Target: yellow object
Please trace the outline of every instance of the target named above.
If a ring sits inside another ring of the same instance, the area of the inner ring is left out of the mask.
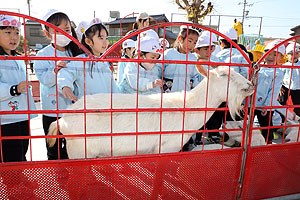
[[[237,33],[237,37],[239,40],[239,35],[243,34],[243,28],[240,22],[239,21],[235,23],[234,23],[233,27],[236,31]]]

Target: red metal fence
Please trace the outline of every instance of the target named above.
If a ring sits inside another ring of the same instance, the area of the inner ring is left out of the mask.
[[[199,132],[199,130],[184,130],[186,112],[205,112],[204,120],[207,121],[206,116],[209,111],[221,111],[230,112],[226,102],[226,108],[209,108],[207,102],[203,108],[192,108],[185,104],[188,91],[183,91],[183,106],[176,108],[164,108],[162,99],[159,108],[141,108],[137,106],[133,108],[113,108],[113,97],[109,101],[107,108],[87,108],[85,95],[83,108],[72,110],[42,110],[0,111],[0,115],[18,114],[71,113],[75,115],[83,113],[84,132],[82,134],[58,136],[31,135],[27,137],[0,137],[1,141],[6,139],[22,139],[26,138],[30,139],[29,150],[31,160],[26,162],[1,163],[1,170],[0,195],[2,199],[14,198],[43,199],[100,199],[104,198],[119,199],[259,199],[300,193],[300,158],[299,141],[292,143],[283,143],[276,144],[251,147],[251,137],[254,129],[270,129],[270,127],[253,128],[253,114],[256,108],[255,103],[250,101],[251,106],[248,114],[249,99],[246,99],[244,108],[245,114],[242,128],[232,129],[206,130],[201,132],[210,132],[241,131],[242,135],[241,146],[225,150],[223,142],[220,149],[210,150],[204,150],[205,144],[197,151],[170,153],[161,152],[162,139],[163,135],[181,134],[181,149],[183,145],[184,134]],[[161,27],[165,30],[172,25],[181,25],[194,26],[210,32],[230,41],[231,46],[229,62],[224,63],[172,60],[165,60],[163,55],[161,60],[126,59],[126,62],[154,62],[163,64],[167,63],[212,65],[240,66],[248,69],[249,79],[255,83],[256,72],[257,66],[280,69],[279,65],[266,65],[262,64],[265,57],[280,45],[274,47],[254,67],[245,52],[241,50],[239,46],[220,33],[207,27],[196,24],[182,23],[172,23],[158,24],[138,31],[119,41],[105,52],[100,58],[96,58],[77,41],[66,33],[54,26],[41,20],[28,16],[15,13],[0,11],[0,14],[6,14],[20,17],[25,25],[25,19],[33,20],[46,25],[64,34],[85,50],[89,58],[49,57],[28,57],[27,53],[21,56],[0,56],[0,60],[24,60],[27,64],[27,60],[69,60],[103,62],[124,62],[124,59],[108,57],[115,48],[119,48],[123,41],[132,36],[148,30]],[[87,150],[88,140],[91,136],[96,137],[110,136],[108,148],[111,156],[100,158],[88,158],[88,152],[85,153],[85,159],[77,159],[50,161],[32,161],[32,141],[41,138],[65,137],[69,139],[84,138],[83,142],[85,151]],[[159,131],[142,132],[138,130],[138,124],[136,123],[136,131],[124,133],[125,131],[115,132],[113,128],[119,121],[113,121],[115,115],[125,113],[136,113],[136,122],[141,115],[148,112],[160,113],[160,121],[165,112],[181,112],[183,121],[172,122],[182,124],[183,128],[179,131],[164,131],[161,121]],[[130,135],[135,136],[136,150],[135,155],[113,157],[114,153],[112,138],[121,137]],[[87,130],[89,116],[99,113],[108,113],[111,117],[110,132],[89,134]],[[159,149],[157,154],[138,155],[138,140],[141,135],[159,135]],[[240,56],[244,57],[247,63],[235,63],[231,62],[233,46],[240,51]],[[290,41],[296,42],[298,35],[280,44]],[[292,108],[299,107],[299,105],[287,105],[282,108]],[[261,109],[278,108],[271,105]],[[252,117],[247,123],[247,114]],[[227,88],[227,100],[230,93]],[[138,104],[138,92],[135,99]],[[286,67],[297,68],[296,66],[284,66]],[[26,31],[23,36],[26,40]],[[285,125],[276,127],[289,127]],[[111,78],[114,79],[112,70]],[[228,79],[228,84],[233,80]],[[165,93],[160,93],[162,98]],[[114,97],[112,92],[109,96]],[[298,123],[295,127],[299,127]]]

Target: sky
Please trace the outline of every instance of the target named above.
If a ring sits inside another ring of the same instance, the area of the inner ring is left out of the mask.
[[[95,15],[105,22],[110,21],[109,14],[110,11],[119,11],[121,18],[131,13],[137,13],[146,12],[151,15],[158,14],[165,14],[169,20],[180,22],[187,21],[185,14],[185,11],[180,10],[173,0],[151,0],[146,1],[138,0],[111,0],[107,1],[101,0],[85,0],[82,2],[71,0],[30,0],[30,6],[31,16],[41,18],[51,8],[63,11],[77,24],[82,20],[91,21]],[[290,29],[296,26],[300,25],[300,14],[299,10],[300,6],[300,0],[247,0],[247,4],[246,8],[249,18],[245,18],[244,25],[245,34],[259,34],[260,21],[262,16],[262,24],[261,33],[264,37],[281,38],[285,39],[289,38],[292,32]],[[233,25],[234,17],[241,21],[242,21],[243,5],[244,0],[209,0],[213,3],[214,7],[212,15],[231,15],[231,17],[227,16],[222,16],[220,22],[220,30],[224,29]],[[8,10],[14,12],[18,12],[29,15],[27,0],[16,0],[6,1],[2,0],[0,6],[0,10]],[[218,25],[218,16],[211,16],[211,25]],[[203,23],[205,25],[209,24],[209,17],[206,17]],[[257,17],[252,19],[251,16]]]

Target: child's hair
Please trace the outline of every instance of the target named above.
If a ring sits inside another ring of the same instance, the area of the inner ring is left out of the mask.
[[[9,26],[0,26],[0,30],[3,30],[9,28],[13,29],[17,27]],[[6,55],[6,53],[3,48],[3,47],[0,46],[0,55]],[[11,55],[15,56],[18,55],[19,55],[19,52],[18,54],[16,50],[11,50]]]
[[[188,35],[187,34],[187,29],[182,29],[179,33],[179,34],[175,42],[174,43],[173,47],[176,48],[178,48],[180,43],[178,38],[179,38],[180,35],[183,41],[187,38]],[[189,29],[188,33],[189,33],[189,35],[193,34],[199,36],[199,33],[196,31],[192,29]]]
[[[87,48],[91,53],[92,51],[92,50],[90,46],[85,42],[85,38],[89,38],[92,42],[92,39],[95,35],[97,32],[98,30],[98,35],[100,38],[101,34],[101,30],[103,30],[104,29],[108,36],[108,32],[105,26],[101,23],[102,24],[98,23],[100,24],[96,24],[88,28],[84,34],[83,34],[81,42],[83,46]],[[93,67],[93,63],[91,63],[90,68],[90,74],[93,79],[92,73]]]
[[[139,55],[140,57],[140,58],[148,53],[148,52],[139,51],[136,49],[133,54],[132,58],[137,59],[138,57]]]
[[[52,24],[56,26],[59,26],[62,22],[64,20],[68,21],[70,24],[71,25],[71,22],[69,18],[66,14],[62,13],[56,13],[47,19],[47,22]],[[74,57],[82,53],[82,51],[75,42],[71,41],[66,47],[67,53],[69,57],[74,56]],[[71,26],[71,31],[72,35],[75,39],[78,39],[77,36],[75,29]],[[49,28],[48,26],[44,26],[48,33],[49,32]]]
[[[221,40],[224,44],[224,48],[231,48],[231,43],[229,42],[225,39],[220,39],[220,42]],[[237,40],[231,40],[236,43],[237,43]],[[232,48],[236,48],[233,46],[232,44]]]

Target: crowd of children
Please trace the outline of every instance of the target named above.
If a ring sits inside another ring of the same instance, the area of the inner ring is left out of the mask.
[[[156,59],[163,59],[167,61],[197,61],[204,62],[237,63],[246,64],[247,60],[239,51],[224,38],[217,40],[214,34],[192,26],[181,26],[179,34],[175,43],[170,45],[166,39],[158,37],[155,31],[149,30],[139,36],[124,41],[122,45],[122,59],[138,59],[138,62],[118,62],[118,68],[117,81],[114,80],[110,62],[88,62],[75,60],[71,61],[35,60],[34,65],[34,71],[40,83],[42,109],[50,111],[65,109],[80,98],[86,95],[91,95],[99,93],[137,93],[141,94],[164,93],[191,90],[205,78],[197,70],[194,64],[185,64],[173,62],[155,63]],[[277,100],[278,96],[284,97],[280,104],[286,104],[289,92],[295,105],[300,104],[300,99],[298,94],[300,90],[299,69],[263,67],[259,72],[258,77],[256,99],[255,106],[260,107],[275,105],[279,105]],[[30,88],[31,84],[26,75],[26,67],[24,61],[14,60],[0,60],[1,64],[0,73],[1,88],[0,101],[2,111],[29,110],[34,110],[35,108]],[[108,32],[100,19],[95,18],[90,22],[83,21],[79,25],[79,31],[75,31],[68,16],[63,12],[51,9],[45,16],[43,20],[58,27],[75,38],[96,57],[100,57],[106,50],[108,46]],[[37,54],[38,57],[70,57],[85,58],[89,57],[71,39],[47,26],[43,26],[44,33],[52,42]],[[0,55],[11,56],[18,56],[16,49],[19,44],[21,23],[13,17],[5,15],[0,15]],[[28,120],[36,116],[32,114],[10,114],[1,116],[1,137],[20,136],[29,136]],[[27,151],[29,139],[7,140],[3,139],[2,144],[3,162],[26,161],[25,155]],[[278,64],[286,52],[288,62],[283,66],[299,66],[299,54],[300,50],[298,45],[291,44],[286,48],[282,45],[275,49],[265,59],[265,64],[272,66]],[[63,159],[68,159],[65,140],[61,138],[53,148],[47,147],[48,160]],[[272,126],[272,117],[275,109],[256,109],[255,113],[261,127]],[[217,111],[206,124],[206,129],[219,129],[225,118],[225,111]],[[42,115],[43,130],[46,136],[50,124],[62,116],[53,112],[49,112]],[[136,20],[139,25],[136,29],[148,26],[150,18],[146,13],[142,13]],[[232,28],[222,33],[232,41],[237,42],[237,32]],[[248,78],[248,68],[243,66],[231,66],[235,71]],[[272,130],[263,129],[262,133],[267,143],[271,143],[273,138]],[[299,119],[300,109],[296,107],[294,115],[289,112],[288,116],[292,119]],[[195,142],[192,138],[189,143],[201,144],[202,134],[197,134]],[[274,42],[265,47],[266,51],[272,49],[279,42]],[[213,66],[203,65],[207,69],[212,69]],[[209,137],[220,137],[218,133]],[[226,120],[232,120],[228,114]],[[226,107],[225,102],[219,107]],[[144,62],[139,60],[150,60]],[[285,117],[284,112],[280,112]]]

